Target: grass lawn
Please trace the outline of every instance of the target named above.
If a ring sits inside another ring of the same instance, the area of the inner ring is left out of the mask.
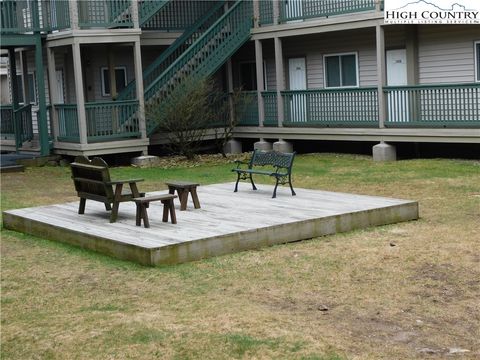
[[[480,358],[480,162],[436,159],[375,163],[368,157],[351,155],[313,154],[297,156],[293,169],[295,188],[308,188],[419,200],[421,220],[330,236],[169,267],[147,268],[69,246],[2,229],[1,258],[1,359],[213,359],[391,359]],[[2,210],[77,200],[67,167],[28,168],[24,173],[2,173],[1,196]],[[141,190],[150,191],[164,189],[165,179],[192,179],[204,184],[233,181],[232,165],[220,159],[204,158],[198,166],[188,162],[167,162],[161,168],[137,169],[129,167],[111,169],[116,178],[144,177]],[[265,177],[258,177],[258,182],[266,181]]]

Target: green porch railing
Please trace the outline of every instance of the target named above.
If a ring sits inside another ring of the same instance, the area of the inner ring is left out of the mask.
[[[368,127],[373,127],[378,126],[378,111],[377,88],[351,88],[347,89],[327,89],[292,91],[282,91],[284,106],[284,126],[313,126],[336,127],[344,126],[353,127],[357,126]]]
[[[383,89],[386,95],[387,113],[387,119],[384,126],[392,127],[480,127],[480,83],[470,83],[472,84],[427,85],[394,87],[387,87]]]
[[[0,104],[0,130],[1,138],[5,140],[10,140],[15,139],[15,126],[14,121],[13,106],[10,104]]]
[[[242,98],[243,96],[241,107],[237,115],[238,119],[238,126],[259,126],[258,102],[257,95],[257,91],[246,91],[242,92]]]
[[[222,15],[223,9],[224,1],[217,1],[214,5],[206,14],[201,14],[203,15],[191,28],[187,30],[154,61],[143,71],[144,88],[148,88],[172,63]],[[117,100],[136,99],[136,84],[135,80],[127,85],[118,95]]]
[[[259,22],[260,26],[273,24],[273,1],[271,0],[264,0],[259,2],[260,11],[260,15]]]
[[[250,30],[252,26],[252,2],[248,1],[238,1],[219,19],[178,58],[146,89],[145,94],[146,106],[156,105],[161,107],[161,103],[168,100],[169,95],[173,88],[182,84],[186,79],[197,76],[207,76],[215,72],[225,61],[234,52],[250,37]],[[156,122],[151,120],[147,117],[147,134],[152,133],[158,126]]]
[[[2,0],[0,3],[0,27],[1,33],[16,33],[45,32],[69,28],[70,24],[69,5],[68,0],[57,0],[53,1],[47,0]]]
[[[150,9],[152,12],[146,20],[142,22],[142,28],[146,30],[179,31],[190,28],[200,17],[216,5],[217,1],[209,0],[205,1],[189,0],[170,0],[165,2],[161,1],[153,1],[153,3],[163,3],[162,6],[157,5],[158,9],[154,12]]]
[[[98,102],[86,103],[85,105],[87,124],[87,142],[93,142],[124,138],[136,137],[140,136],[139,123],[137,114],[138,108],[138,100],[129,100],[127,101],[120,101]]]
[[[57,141],[74,142],[80,142],[78,122],[77,108],[77,104],[55,104],[54,108],[57,114],[59,129],[59,133],[57,137]]]
[[[358,12],[372,10],[376,9],[376,0],[287,0],[281,2],[280,11],[280,21],[282,22],[300,20],[318,17],[324,17],[336,15],[353,13]]]
[[[78,1],[79,24],[80,28],[115,28],[124,27],[128,28],[133,26],[131,15],[131,0],[111,0],[107,1],[89,0]]]
[[[16,133],[17,137],[16,140],[17,148],[21,147],[24,142],[33,139],[32,109],[31,103],[20,107],[14,111],[14,115],[16,126]]]
[[[262,96],[264,104],[264,126],[278,126],[278,122],[277,101],[277,91],[262,91]]]

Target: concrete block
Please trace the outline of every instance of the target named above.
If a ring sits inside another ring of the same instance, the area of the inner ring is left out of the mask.
[[[133,158],[131,161],[131,165],[138,167],[144,168],[147,167],[152,167],[158,165],[159,161],[159,157],[158,156],[148,155],[144,155]]]
[[[235,139],[231,139],[225,144],[224,148],[224,152],[227,154],[238,154],[242,153],[242,143],[239,141]]]
[[[396,150],[395,146],[382,142],[372,147],[373,159],[374,161],[378,161],[382,162],[389,161],[396,161]]]
[[[274,143],[273,144],[273,150],[276,151],[289,153],[293,152],[293,147],[292,143],[282,140],[280,140]]]
[[[272,150],[273,146],[272,143],[269,142],[262,139],[261,140],[254,143],[254,149],[259,150],[269,151]]]

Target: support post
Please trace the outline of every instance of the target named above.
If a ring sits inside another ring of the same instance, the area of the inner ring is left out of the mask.
[[[260,26],[260,0],[253,0],[253,11],[254,23],[254,27],[257,28]]]
[[[231,123],[235,122],[235,116],[233,103],[232,94],[234,90],[233,83],[233,68],[231,59],[230,57],[227,61],[226,66],[226,70],[227,74],[226,75],[228,93],[229,109],[229,114]]]
[[[35,65],[37,73],[36,79],[37,81],[37,90],[38,102],[39,110],[37,118],[37,123],[39,134],[40,150],[40,154],[43,156],[49,155],[50,152],[48,127],[46,101],[45,86],[44,73],[43,54],[42,39],[40,34],[36,34],[35,59]]]
[[[259,126],[263,128],[265,115],[264,112],[264,107],[262,93],[264,90],[264,77],[263,56],[263,52],[261,40],[255,40],[255,49],[256,67],[257,93],[259,121]]]
[[[25,105],[30,104],[31,100],[31,96],[34,94],[30,94],[30,90],[28,78],[28,66],[26,52],[27,51],[23,50],[19,52],[20,56],[20,62],[22,74],[23,99]],[[37,75],[38,77],[38,72]]]
[[[52,112],[51,112],[53,128],[51,129],[52,131],[53,139],[56,140],[59,135],[59,130],[58,115],[54,105],[58,102],[59,97],[57,85],[56,72],[56,68],[54,52],[54,48],[47,48],[48,77],[49,83],[50,103],[52,107]]]
[[[77,30],[79,29],[79,25],[78,6],[78,0],[69,0],[69,10],[70,22],[70,26],[72,30]]]
[[[278,25],[280,22],[280,5],[281,1],[276,0],[272,0],[273,4],[273,23],[274,25]]]
[[[278,124],[279,128],[283,126],[284,116],[284,106],[281,91],[285,90],[284,70],[283,57],[282,42],[280,38],[276,37],[274,38],[275,58],[276,75],[277,99],[277,104]]]
[[[112,100],[116,100],[117,96],[116,82],[115,61],[115,57],[113,52],[114,48],[111,44],[107,49],[108,64],[108,68],[110,84],[110,95]]]
[[[145,105],[144,96],[144,89],[142,67],[141,54],[140,39],[134,42],[134,62],[135,70],[136,92],[136,96],[139,103],[138,114],[139,126],[139,130],[141,134],[141,138],[143,139],[147,138],[146,127]]]
[[[419,75],[418,66],[418,25],[410,25],[405,28],[406,34],[406,40],[407,74],[407,82],[409,86],[418,84]]]
[[[380,24],[376,24],[376,50],[377,72],[378,111],[379,121],[379,128],[384,128],[387,112],[385,95],[383,89],[386,84],[385,57],[385,47],[384,28]]]
[[[136,29],[140,28],[139,19],[138,0],[131,0],[131,5],[130,3],[131,10],[131,14],[133,25],[134,28]]]
[[[76,99],[77,107],[77,112],[80,143],[83,144],[87,144],[87,123],[85,107],[85,97],[84,90],[82,69],[81,54],[80,45],[77,41],[72,45],[73,53],[74,72],[75,80]]]
[[[16,75],[16,63],[15,50],[13,47],[8,49],[9,55],[9,66],[10,74],[9,72],[11,88],[12,106],[12,115],[13,127],[15,138],[15,144],[17,153],[20,145],[19,142],[19,132],[18,125],[16,120],[15,111],[19,108],[18,99],[18,85]]]

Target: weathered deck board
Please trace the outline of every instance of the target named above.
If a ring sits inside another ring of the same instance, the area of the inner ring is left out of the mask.
[[[289,188],[279,187],[276,200],[271,198],[273,186],[259,185],[259,190],[253,191],[249,184],[241,183],[238,193],[233,193],[234,183],[199,186],[198,191],[202,209],[194,209],[190,199],[187,211],[179,211],[178,201],[176,207],[178,225],[161,222],[163,207],[160,202],[152,202],[149,209],[150,229],[135,226],[135,206],[134,202],[120,204],[118,222],[109,224],[109,214],[99,202],[87,201],[85,215],[77,215],[78,202],[6,211],[3,217],[5,227],[58,241],[66,242],[123,259],[127,259],[150,265],[182,262],[285,242],[295,241],[352,229],[418,219],[418,203],[413,201],[296,188],[297,196],[291,196]]]

